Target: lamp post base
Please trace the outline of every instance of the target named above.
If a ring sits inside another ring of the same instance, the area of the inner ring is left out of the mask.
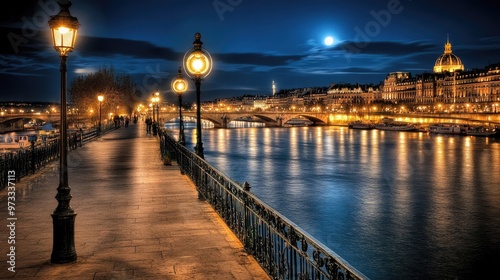
[[[152,135],[157,135],[158,127],[156,123],[153,123],[152,128]]]
[[[200,142],[198,142],[195,146],[195,154],[197,154],[200,158],[204,159],[204,151],[203,144]]]
[[[53,248],[51,256],[51,262],[53,263],[60,264],[73,262],[77,260],[77,255],[75,250],[74,241],[74,228],[76,213],[72,212],[68,213],[52,213],[53,223]]]

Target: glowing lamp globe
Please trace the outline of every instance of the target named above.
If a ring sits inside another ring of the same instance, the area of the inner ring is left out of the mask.
[[[179,71],[177,77],[174,79],[173,80],[171,85],[172,89],[175,93],[180,94],[184,93],[188,89],[188,85],[187,81],[183,78],[181,69],[179,67]]]
[[[51,30],[52,43],[54,47],[62,56],[66,56],[69,51],[70,53],[73,49],[76,41],[77,31],[80,25],[76,17],[74,17],[70,14],[69,9],[71,5],[71,1],[60,1],[59,4],[61,8],[60,12],[56,15],[51,17],[48,23]]]
[[[199,50],[192,51],[188,51],[186,54],[185,63],[185,67],[189,76],[197,78],[204,78],[210,74],[212,68],[211,57],[209,53],[205,51]]]
[[[208,51],[202,47],[201,37],[200,33],[195,33],[195,40],[193,44],[193,48],[187,51],[183,58],[185,69],[187,74],[190,78],[203,79],[209,75],[212,69],[212,58]]]

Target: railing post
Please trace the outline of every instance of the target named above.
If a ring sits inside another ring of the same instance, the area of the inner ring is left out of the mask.
[[[247,252],[251,252],[250,244],[250,233],[251,229],[249,225],[250,225],[250,218],[249,201],[249,197],[250,187],[249,183],[245,181],[243,184],[244,196],[243,194],[244,206],[244,223],[243,227],[244,231],[243,235],[244,237],[243,243],[245,251]]]
[[[35,172],[35,141],[30,141],[31,143],[31,164],[32,174],[36,173]]]
[[[200,200],[204,200],[204,197],[202,193],[201,189],[203,186],[204,173],[203,172],[200,158],[197,158],[198,164],[197,173],[197,181],[198,199]]]
[[[83,130],[81,127],[79,131],[80,131],[80,147],[83,147]]]
[[[251,191],[250,190],[250,184],[249,183],[245,181],[243,185],[243,189],[247,192]]]

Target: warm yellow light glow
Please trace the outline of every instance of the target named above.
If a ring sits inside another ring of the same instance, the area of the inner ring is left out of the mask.
[[[185,92],[187,90],[188,86],[187,82],[183,79],[181,78],[177,78],[173,80],[172,84],[172,88],[175,93],[181,94]]]
[[[75,29],[71,29],[67,27],[59,27],[54,29],[53,30],[53,43],[55,48],[60,52],[64,54],[72,50],[74,47],[76,36],[77,30]]]
[[[104,100],[104,96],[100,95],[98,97],[98,101],[101,102]]]
[[[59,27],[58,29],[59,33],[63,35],[68,33],[70,30],[69,28],[65,27]]]
[[[202,51],[200,50],[196,50],[191,53],[188,56],[186,60],[186,69],[191,75],[198,76],[205,76],[209,74],[211,70],[211,60],[209,56]]]
[[[193,69],[197,72],[201,72],[203,70],[204,66],[203,60],[200,58],[196,58],[192,60],[192,65]]]

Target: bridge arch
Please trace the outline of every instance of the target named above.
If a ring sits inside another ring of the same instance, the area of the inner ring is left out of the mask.
[[[301,117],[307,119],[312,122],[313,122],[313,125],[327,125],[328,123],[328,114],[319,114],[315,115],[303,114],[297,114],[297,115],[289,117],[287,120],[287,121],[293,118]]]
[[[263,122],[266,126],[271,127],[282,126],[291,119],[301,117],[310,120],[315,125],[325,125],[329,124],[329,113],[317,113],[287,112],[201,112],[201,119],[212,122],[216,128],[223,128],[227,127],[227,124],[233,121],[250,117],[255,118]],[[168,113],[163,113],[161,117],[165,120],[171,120],[179,117],[177,112],[170,112]],[[196,117],[196,112],[187,111],[183,111],[183,116]]]

